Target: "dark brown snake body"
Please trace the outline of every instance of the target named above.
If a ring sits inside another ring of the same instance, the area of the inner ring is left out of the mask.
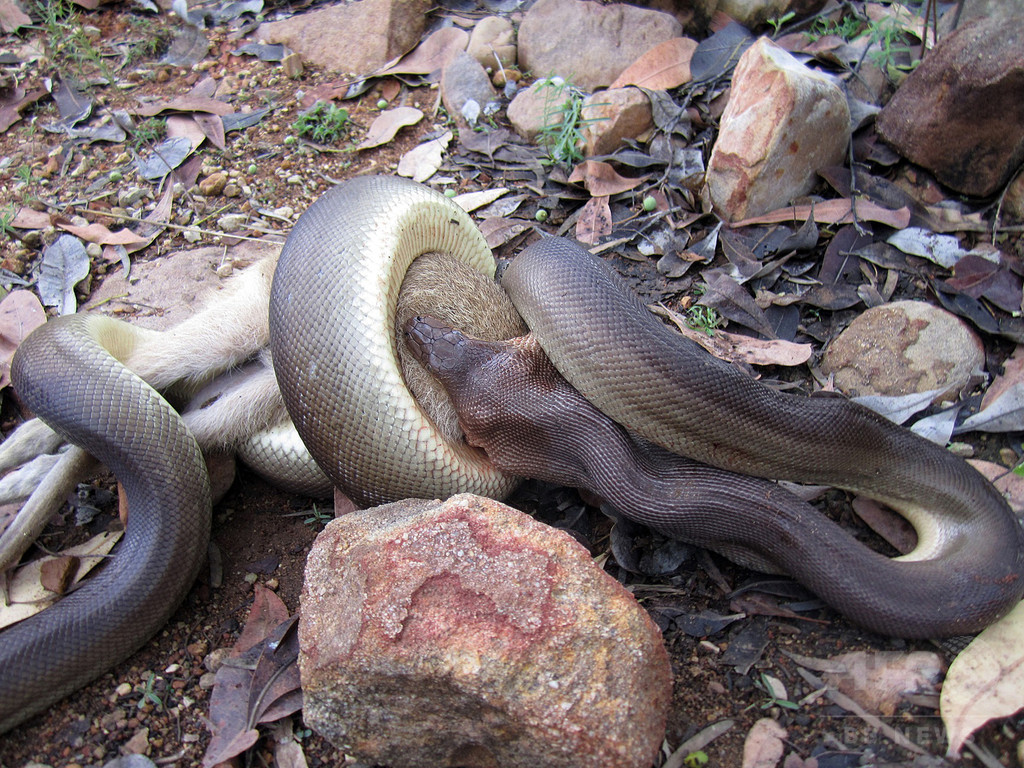
[[[727,551],[757,562],[773,562],[828,593],[827,599],[859,622],[898,635],[952,634],[978,629],[1009,609],[1024,591],[1021,530],[997,490],[959,459],[843,399],[783,397],[680,341],[591,265],[563,240],[547,240],[527,250],[512,266],[502,282],[556,367],[603,412],[654,442],[727,470],[851,488],[893,504],[913,521],[921,539],[912,563],[875,557],[842,563],[848,540],[828,526],[799,530],[804,512],[783,512],[788,497],[769,482],[745,479],[726,488],[723,472],[683,462],[657,449],[644,460],[613,464],[603,494],[622,508],[630,503],[610,491],[636,485],[645,521]],[[397,291],[409,262],[426,251],[449,252],[478,270],[494,271],[485,243],[467,215],[442,196],[405,180],[371,176],[345,183],[325,194],[298,221],[281,256],[271,298],[270,325],[275,368],[290,413],[313,456],[333,481],[367,504],[412,496],[439,497],[465,491],[501,496],[514,484],[475,448],[443,440],[409,395],[396,364],[392,334]],[[210,506],[204,471],[195,441],[160,396],[116,362],[127,342],[104,318],[73,318],[47,324],[24,342],[12,365],[15,387],[31,409],[109,466],[126,487],[131,513],[126,540],[99,578],[46,612],[0,634],[0,733],[114,665],[156,632],[184,596],[206,552]],[[516,461],[533,451],[558,456],[593,440],[608,439],[607,460],[633,452],[643,443],[556,396],[550,419],[566,442],[520,446]],[[678,493],[677,471],[712,483],[694,498],[718,511],[680,514],[656,495]],[[752,494],[769,500],[744,512]],[[720,519],[739,505],[739,523]],[[594,460],[584,453],[570,462],[585,467]]]

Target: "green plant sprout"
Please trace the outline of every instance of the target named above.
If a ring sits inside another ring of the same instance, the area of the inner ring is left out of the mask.
[[[548,149],[550,163],[555,164],[574,165],[584,159],[583,148],[584,144],[583,129],[587,122],[582,116],[584,93],[560,77],[549,77],[538,81],[539,89],[544,91],[544,125],[539,131],[540,144]]]
[[[300,137],[306,137],[318,144],[334,143],[348,135],[352,127],[348,110],[337,106],[331,102],[318,101],[313,107],[299,116],[292,126]]]
[[[46,46],[50,59],[59,67],[68,67],[80,80],[87,81],[90,67],[99,72],[107,84],[114,81],[113,73],[107,65],[91,37],[86,33],[73,3],[68,0],[36,0],[35,8],[41,20],[42,28],[47,38]]]
[[[714,308],[703,305],[693,305],[688,311],[686,322],[687,326],[695,330],[701,331],[710,337],[714,336],[714,332],[722,325],[722,320],[718,313]]]

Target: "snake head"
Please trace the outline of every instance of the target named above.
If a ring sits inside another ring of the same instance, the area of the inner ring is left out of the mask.
[[[421,316],[409,319],[404,328],[407,344],[418,361],[437,378],[449,395],[468,443],[482,449],[499,469],[509,473],[569,484],[582,472],[578,462],[563,450],[566,435],[576,431],[569,423],[581,417],[587,418],[595,409],[560,376],[531,333],[506,341],[492,342],[476,339],[431,317]]]

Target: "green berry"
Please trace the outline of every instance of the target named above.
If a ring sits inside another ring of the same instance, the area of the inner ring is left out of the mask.
[[[649,195],[644,198],[642,202],[643,210],[646,212],[651,212],[655,210],[657,206],[657,200],[652,196]]]
[[[378,100],[376,105],[378,109],[382,110],[386,109],[388,105],[388,101],[382,98]]]
[[[247,169],[248,175],[255,175],[258,171],[258,166],[255,164],[250,164]]]
[[[297,143],[297,139],[294,135],[290,135],[285,137],[284,141],[284,145],[291,146]]]
[[[451,188],[446,188],[443,193],[445,197],[450,198],[454,198],[456,195],[456,191]]]
[[[119,171],[111,171],[108,176],[109,181],[115,183],[119,182],[123,180],[123,174]]]
[[[541,223],[545,222],[548,218],[548,212],[544,209],[538,209],[535,214],[535,220]]]

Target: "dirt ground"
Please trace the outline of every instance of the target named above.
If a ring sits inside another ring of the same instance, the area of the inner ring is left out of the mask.
[[[792,585],[752,574],[717,557],[695,552],[684,559],[661,539],[640,532],[633,541],[651,558],[632,574],[607,557],[607,571],[630,587],[663,629],[675,676],[675,692],[666,738],[667,752],[713,725],[731,721],[731,726],[700,748],[712,766],[740,766],[746,734],[760,717],[772,717],[787,729],[786,749],[822,768],[863,765],[911,764],[914,756],[802,678],[788,652],[820,658],[855,649],[883,650],[936,649],[930,644],[884,639],[857,629]],[[161,765],[198,765],[209,738],[204,660],[213,650],[231,647],[247,617],[255,582],[270,587],[294,610],[298,607],[305,554],[319,529],[310,500],[284,495],[243,471],[230,494],[216,507],[210,565],[165,630],[129,660],[0,739],[0,768],[20,768],[36,763],[54,766],[99,766],[125,752],[142,752]],[[119,75],[130,87],[100,90],[103,110],[136,107],[138,95],[156,99],[181,95],[209,73],[236,90],[248,106],[274,103],[273,114],[228,142],[226,150],[203,149],[204,165],[221,168],[252,191],[236,199],[187,197],[188,224],[210,222],[227,209],[250,213],[256,206],[302,210],[338,179],[372,170],[386,172],[433,127],[429,119],[384,147],[361,153],[327,152],[284,140],[302,105],[302,94],[336,79],[309,72],[299,84],[286,78],[278,65],[230,54],[238,43],[215,31],[211,52],[201,65],[188,70],[143,61]],[[69,159],[60,155],[60,138],[40,128],[57,117],[54,104],[46,99],[0,137],[0,157],[11,158],[0,170],[0,199],[31,204],[34,200],[80,212],[72,203],[88,184],[130,161],[125,144],[77,147]],[[933,755],[942,755],[944,738],[935,695],[922,694],[905,703],[884,721]],[[530,485],[512,503],[557,525],[573,518],[584,507],[575,492]],[[87,14],[104,39],[138,40],[169,33],[166,14],[143,26],[125,6]],[[1011,765],[1024,732],[1021,716],[980,730],[975,740],[1004,765]],[[348,765],[346,757],[306,729],[296,715],[295,732],[310,766]],[[609,522],[591,507],[576,522],[579,537],[600,557],[612,548]],[[3,269],[30,276],[37,253],[9,237],[2,243]],[[381,86],[346,104],[353,121],[364,128],[372,121]],[[152,260],[172,251],[195,247],[170,230],[133,259]],[[431,113],[437,90],[404,87],[399,98]],[[265,738],[245,757],[245,765],[274,765],[273,744]],[[108,209],[125,183],[108,185],[92,198],[92,209]],[[15,402],[6,397],[2,425],[5,435],[21,417]],[[830,514],[855,527],[852,515],[837,496],[829,496]],[[722,624],[703,631],[683,631],[689,620],[702,616]],[[93,279],[121,268],[94,259]],[[67,523],[62,516],[48,544],[63,540]],[[463,184],[476,190],[489,182],[485,173]],[[768,690],[765,673],[781,682],[786,692]],[[744,615],[732,624],[720,619],[738,612]],[[226,241],[205,236],[201,246]],[[93,525],[110,524],[109,512]],[[99,486],[111,488],[110,478],[100,478]],[[920,759],[915,765],[939,764]]]

